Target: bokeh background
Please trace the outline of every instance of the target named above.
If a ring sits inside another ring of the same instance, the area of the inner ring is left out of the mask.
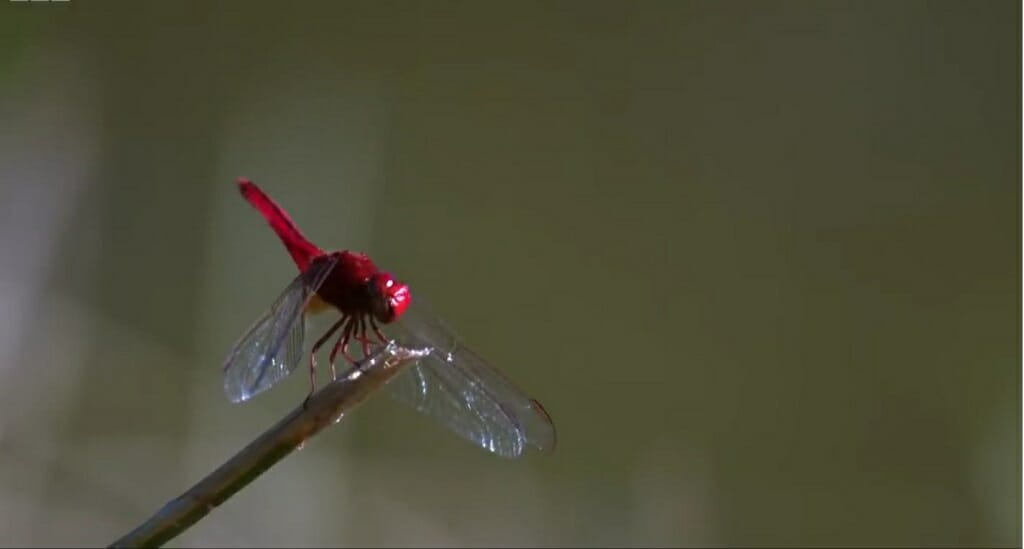
[[[177,540],[172,546],[871,546],[1021,545],[1021,5],[1013,1],[965,2],[19,2],[3,0],[0,20],[0,544],[97,546],[114,540],[223,461],[295,405],[308,388],[301,374],[243,406],[223,396],[219,366],[227,350],[295,274],[278,240],[233,187],[236,176],[250,176],[279,201],[321,247],[363,250],[414,288],[474,347],[545,404],[559,428],[558,451],[510,462],[487,454],[386,398],[374,399],[268,472]]]

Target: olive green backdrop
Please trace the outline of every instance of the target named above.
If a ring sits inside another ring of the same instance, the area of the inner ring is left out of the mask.
[[[474,347],[545,404],[559,428],[558,451],[511,462],[488,455],[387,399],[375,399],[277,466],[179,539],[173,546],[352,546],[1021,545],[1021,157],[1021,7],[1017,2],[112,2],[5,2],[0,13],[0,544],[93,546],[110,542],[224,460],[300,400],[307,387],[301,374],[246,405],[231,405],[222,394],[219,366],[229,347],[295,274],[277,238],[233,188],[236,176],[253,177],[322,248],[364,250],[428,301]]]

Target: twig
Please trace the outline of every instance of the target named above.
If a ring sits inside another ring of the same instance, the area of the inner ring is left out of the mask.
[[[230,459],[183,494],[169,502],[144,523],[113,543],[108,547],[158,547],[179,535],[325,427],[338,421],[369,395],[400,372],[403,367],[427,354],[430,350],[409,350],[391,342],[316,393]]]

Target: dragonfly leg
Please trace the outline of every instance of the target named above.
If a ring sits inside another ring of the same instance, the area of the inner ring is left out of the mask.
[[[350,316],[347,320],[338,339],[333,347],[329,357],[332,373],[336,378],[336,368],[335,364],[337,355],[340,351],[345,358],[351,362],[355,361],[347,354],[347,346],[354,329],[354,317]]]
[[[368,334],[367,325],[367,319],[369,319],[369,323],[380,338],[380,333],[376,325],[372,316],[365,315],[360,317],[357,329],[355,333],[354,339],[360,341],[362,346],[363,356],[365,357],[369,355],[369,348],[372,343],[371,338]],[[380,343],[386,343],[386,341],[382,338]]]
[[[359,319],[358,328],[360,333],[360,337],[358,338],[361,343],[362,352],[364,357],[369,356],[369,340],[366,334],[366,325],[365,316],[361,316]]]
[[[370,316],[370,322],[371,326],[375,334],[378,338],[381,343],[388,343],[386,338],[376,323],[374,317]]]
[[[310,353],[310,375],[315,377],[315,372],[316,364],[315,355],[326,341],[342,326],[349,317],[347,314],[343,314],[339,320],[331,326],[329,330],[318,340],[314,344]],[[332,380],[336,377],[335,369],[332,361],[331,367],[332,371]]]
[[[365,324],[365,317],[360,317],[356,333],[354,339],[365,343],[367,340]]]

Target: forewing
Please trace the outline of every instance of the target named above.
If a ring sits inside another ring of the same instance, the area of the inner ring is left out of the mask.
[[[307,304],[332,270],[337,261],[335,257],[326,257],[313,263],[287,286],[269,308],[236,343],[224,362],[224,391],[232,402],[245,401],[264,391],[289,375],[297,366],[303,355],[304,323],[304,311]]]
[[[462,437],[500,456],[514,458],[522,454],[528,444],[542,450],[554,449],[555,430],[550,417],[539,403],[528,396],[485,360],[463,345],[455,334],[420,302],[412,305],[388,333],[401,345],[411,348],[430,347],[431,353],[391,381],[384,390],[395,399],[438,421]]]

